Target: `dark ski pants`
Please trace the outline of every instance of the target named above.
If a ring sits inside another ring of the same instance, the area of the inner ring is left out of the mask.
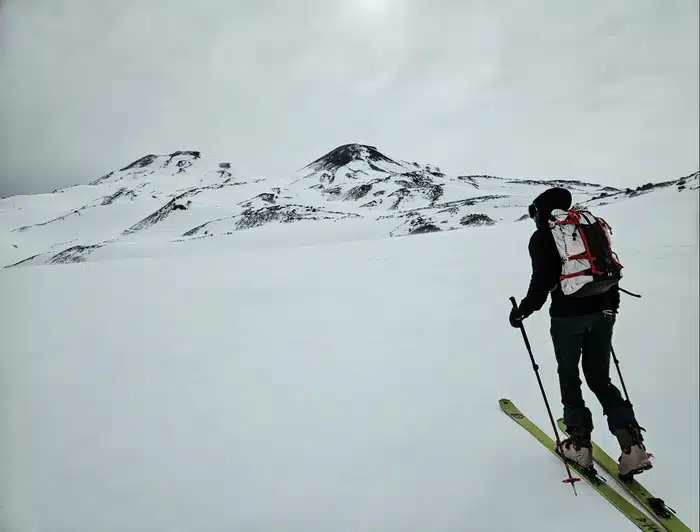
[[[592,416],[583,399],[579,374],[579,360],[581,363],[584,377],[589,388],[595,395],[600,403],[607,418],[609,430],[613,433],[618,429],[631,426],[638,427],[631,404],[623,398],[620,392],[611,381],[609,377],[611,344],[615,319],[615,315],[601,313],[565,318],[552,318],[550,331],[553,342],[558,368],[561,398],[564,409],[564,421],[570,432],[580,430],[588,432],[593,430]]]

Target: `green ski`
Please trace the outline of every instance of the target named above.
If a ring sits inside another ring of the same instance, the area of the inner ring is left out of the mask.
[[[684,531],[690,532],[690,529],[676,516],[674,511],[665,504],[663,500],[655,497],[638,482],[634,477],[630,480],[624,480],[620,477],[617,462],[608,454],[596,444],[592,443],[594,461],[598,464],[614,478],[661,523],[665,530],[672,532],[677,532]],[[558,427],[565,433],[567,433],[563,419],[558,420]]]
[[[664,532],[662,528],[648,516],[605,482],[603,478],[596,475],[587,474],[569,461],[570,468],[575,471],[606,499],[617,508],[637,526],[640,530],[658,532]],[[499,404],[502,410],[512,419],[521,426],[561,460],[564,460],[557,450],[556,442],[528,418],[508,399],[500,399]]]

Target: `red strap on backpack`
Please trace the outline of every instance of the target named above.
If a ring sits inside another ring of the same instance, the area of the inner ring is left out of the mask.
[[[581,216],[580,212],[574,209],[569,209],[567,212],[567,217],[563,220],[555,223],[554,225],[575,225],[575,230],[578,230],[584,244],[585,252],[578,255],[569,257],[568,260],[584,259],[589,261],[591,265],[591,273],[595,275],[601,272],[595,267],[595,258],[591,255],[589,246],[585,234],[581,228],[580,220]],[[560,276],[560,280],[582,275],[587,275],[586,271],[583,271],[572,274]]]

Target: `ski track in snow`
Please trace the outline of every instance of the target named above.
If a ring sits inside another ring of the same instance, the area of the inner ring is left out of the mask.
[[[377,530],[388,531],[635,530],[625,517],[584,483],[576,499],[566,483],[564,466],[501,412],[496,401],[507,396],[549,434],[549,422],[520,332],[508,326],[509,297],[523,298],[530,275],[527,245],[533,223],[500,223],[457,231],[389,238],[397,220],[346,219],[328,224],[314,221],[260,227],[227,235],[177,239],[182,227],[175,212],[159,223],[168,238],[147,231],[91,251],[85,263],[0,270],[3,311],[0,381],[2,448],[0,463],[0,529],[4,532],[54,531],[147,532],[266,530],[290,532]],[[613,344],[656,467],[639,478],[651,492],[667,501],[692,530],[698,529],[698,192],[669,188],[595,208],[613,227],[614,244],[625,267],[622,286],[644,295],[640,300],[623,295]],[[556,370],[548,329],[547,305],[525,323],[551,406],[560,415]],[[594,439],[613,456],[620,454],[596,400],[584,385],[584,395],[594,415]],[[114,235],[139,222],[173,198],[164,197],[113,216]],[[22,226],[58,216],[68,205],[51,197],[42,213],[22,213]],[[74,187],[84,205],[96,199],[88,187]],[[122,194],[108,207],[133,206],[131,196]],[[270,189],[269,183],[258,183],[261,192],[240,194],[240,202]],[[66,249],[79,245],[60,230]],[[99,184],[114,192],[129,184]],[[471,187],[471,196],[491,194]],[[213,219],[209,210],[199,223]]]

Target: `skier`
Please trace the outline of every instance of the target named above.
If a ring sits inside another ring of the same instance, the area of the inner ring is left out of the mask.
[[[585,468],[592,467],[591,433],[593,429],[592,416],[583,399],[578,367],[580,360],[587,385],[599,401],[607,418],[609,430],[616,436],[622,452],[618,463],[621,476],[634,475],[652,467],[643,443],[642,430],[637,421],[631,403],[625,399],[611,381],[609,375],[612,334],[620,301],[619,289],[616,284],[602,294],[580,297],[567,296],[562,292],[560,281],[562,262],[547,221],[554,209],[569,210],[572,203],[571,192],[562,188],[551,188],[539,195],[529,207],[529,216],[534,219],[536,230],[528,241],[532,267],[532,274],[527,294],[517,307],[512,309],[509,319],[511,326],[518,328],[524,319],[542,308],[551,292],[550,318],[551,322],[550,332],[557,361],[563,416],[570,437],[562,442],[564,456]]]

